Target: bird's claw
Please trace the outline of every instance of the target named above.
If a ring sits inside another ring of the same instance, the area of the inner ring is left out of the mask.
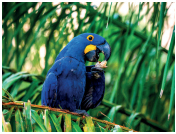
[[[87,116],[91,116],[84,110],[78,110],[78,108],[75,112],[82,115]]]
[[[97,79],[101,77],[99,74],[100,73],[105,71],[101,68],[99,67],[93,67],[91,68],[92,76],[93,76]]]
[[[91,73],[93,71],[101,72],[105,72],[104,71],[102,68],[98,67],[92,67],[91,69]]]

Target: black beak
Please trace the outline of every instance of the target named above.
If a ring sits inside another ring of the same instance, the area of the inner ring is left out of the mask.
[[[111,54],[111,50],[110,46],[106,41],[105,43],[97,46],[97,47],[101,53],[102,52],[105,56],[105,60],[108,61],[108,59],[109,59]]]
[[[111,53],[111,49],[108,43],[106,42],[102,44],[95,46],[98,48],[95,50],[90,51],[85,55],[85,59],[92,62],[97,62],[99,58],[99,53],[103,52],[102,53],[106,56],[105,57],[106,62],[110,57]]]
[[[85,56],[85,58],[87,61],[96,62],[97,62],[99,58],[99,50],[91,50],[93,51],[89,51]]]

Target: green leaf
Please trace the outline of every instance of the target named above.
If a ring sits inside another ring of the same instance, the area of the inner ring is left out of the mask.
[[[62,115],[59,116],[59,119],[57,119],[56,115],[51,113],[49,115],[50,119],[54,125],[55,129],[56,127],[57,132],[62,132],[61,125],[60,127],[61,121],[61,119]]]
[[[33,94],[33,91],[36,91],[34,90],[38,85],[38,81],[36,81],[34,80],[31,84],[29,89],[27,91],[24,96],[21,100],[23,101],[27,101]]]
[[[8,123],[5,122],[4,115],[2,113],[2,126],[4,130],[2,131],[7,132],[12,132],[12,129],[10,129],[10,126],[6,124]]]
[[[14,83],[10,93],[11,94],[13,98],[15,98],[19,90],[19,88],[23,81],[22,80],[18,80],[15,84]]]
[[[37,92],[41,92],[42,90],[43,84],[40,85],[33,89],[33,92],[31,92],[31,96],[34,96]],[[37,83],[36,82],[36,84],[37,84]],[[28,96],[28,98],[29,98],[29,97]],[[32,102],[32,101],[31,100],[31,102]]]
[[[84,132],[95,132],[95,129],[94,124],[92,120],[92,117],[88,116],[87,118],[86,116],[86,123],[84,127],[83,126]]]
[[[12,101],[14,101],[14,100],[10,93],[6,90],[5,91],[2,87],[2,91],[4,92],[1,93],[5,93],[9,98],[8,99]],[[3,97],[5,97],[4,95]]]
[[[158,57],[158,50],[159,52],[158,48],[159,49],[161,39],[160,39],[162,27],[163,27],[164,19],[164,14],[165,10],[166,2],[161,2],[160,16],[159,21],[159,27],[158,36],[157,49],[157,59]]]
[[[28,102],[24,102],[24,112],[25,118],[26,128],[27,132],[33,132],[32,125],[31,112],[31,105],[30,107],[31,104],[29,100]]]
[[[26,72],[20,72],[15,74],[14,74],[7,78],[2,84],[2,88],[6,90],[10,87],[13,83],[22,78],[22,75],[20,74],[26,74]],[[4,95],[4,93],[1,94]]]
[[[34,126],[33,124],[34,132],[44,132],[42,128],[37,124],[35,124]]]
[[[31,111],[32,115],[31,113],[32,117],[38,125],[40,128],[40,130],[41,128],[43,132],[47,132],[47,130],[44,124],[43,118],[42,120],[41,118],[37,113],[36,111],[32,110]],[[37,130],[38,130],[38,129],[37,128]]]
[[[58,121],[60,125],[63,117],[63,114],[59,114]]]
[[[2,89],[3,87],[5,91],[6,90],[13,84],[18,80],[23,79],[21,78],[26,78],[31,76],[35,76],[35,74],[26,74],[26,72],[21,72],[14,74],[7,78],[2,84]],[[4,93],[6,92],[2,92],[2,95],[6,94]]]
[[[72,132],[71,119],[71,115],[69,114],[64,114],[64,120],[65,132]]]
[[[168,72],[171,59],[173,52],[173,51],[175,44],[175,25],[174,27],[171,39],[169,50],[168,54],[167,59],[164,70],[164,75],[162,81],[161,89],[160,94],[160,99],[162,97],[166,82],[167,75],[167,71]]]
[[[110,13],[112,5],[112,1],[111,3],[109,13],[107,23],[106,28],[108,28],[109,19],[110,17]]]
[[[10,123],[8,122],[6,122],[6,125],[10,133],[11,131],[12,133],[12,128]]]
[[[134,123],[134,119],[137,117],[141,119],[145,119],[145,116],[141,113],[132,113],[129,118],[128,120],[129,126],[128,124],[129,128],[133,127]]]
[[[143,62],[142,68],[141,72],[142,71],[140,75],[141,75],[141,77],[139,81],[139,93],[137,102],[137,106],[136,111],[139,112],[141,111],[142,103],[143,96],[144,92],[143,94],[145,87],[144,89],[144,85],[146,80],[147,73],[149,72],[150,66],[146,66],[145,62],[144,64]],[[151,64],[150,63],[151,56],[150,58],[149,56],[148,60],[148,64],[147,65]]]
[[[137,77],[134,82],[134,85],[132,89],[131,102],[130,107],[132,111],[134,109],[134,105],[136,101],[137,97],[136,97],[138,92],[138,88],[140,77],[140,72],[139,74],[138,72]]]
[[[77,124],[80,125],[81,117],[78,117],[76,121]]]
[[[105,129],[100,125],[98,125],[100,124],[96,122],[96,123],[98,126],[100,130],[98,131],[103,132],[107,132],[106,129]]]
[[[14,109],[14,107],[11,107],[7,114],[5,116],[5,120],[9,122],[10,122],[10,121],[12,114],[12,113]]]
[[[115,106],[113,106],[110,110],[108,114],[108,116],[111,120],[109,121],[113,122],[115,118],[116,113],[121,109],[124,109],[123,106],[119,105]]]
[[[19,132],[24,132],[25,131],[24,127],[24,123],[22,118],[21,113],[19,109],[17,109],[15,113],[15,117],[16,127],[16,131]]]
[[[51,127],[49,118],[48,109],[45,109],[44,112],[44,117],[43,115],[44,119],[44,124],[48,132],[51,132]]]
[[[73,121],[71,121],[72,127],[75,132],[83,132],[79,126],[78,124]]]
[[[171,92],[170,97],[170,101],[168,115],[168,120],[170,118],[171,110],[173,107],[174,102],[175,90],[175,65],[174,68],[172,80]]]
[[[3,81],[13,73],[10,72],[5,73],[2,77],[2,81]]]

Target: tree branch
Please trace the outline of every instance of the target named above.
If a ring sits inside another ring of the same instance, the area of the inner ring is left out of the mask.
[[[31,104],[31,109],[36,110],[43,110],[47,109],[56,114],[71,114],[71,117],[73,120],[78,118],[79,116],[81,119],[82,120],[86,119],[84,118],[86,117],[74,112],[69,112],[71,111],[57,108],[52,108],[47,106],[43,106]],[[104,127],[108,125],[108,128],[114,128],[116,124],[117,125],[121,127],[120,128],[123,130],[121,131],[135,131],[133,130],[123,126],[121,126],[117,124],[113,123],[103,120],[102,120],[92,117],[92,120],[95,122],[103,124],[103,128]],[[24,108],[24,102],[22,101],[18,101],[16,102],[2,102],[2,109],[8,109],[15,106],[15,107],[22,108],[20,109]]]

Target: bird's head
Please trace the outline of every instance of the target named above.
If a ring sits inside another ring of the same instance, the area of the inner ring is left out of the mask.
[[[85,60],[93,62],[97,62],[99,58],[99,53],[103,52],[102,53],[106,56],[105,57],[106,62],[110,57],[111,53],[111,49],[109,45],[106,40],[102,37],[96,34],[92,33],[85,33],[80,35],[83,39],[84,37],[84,43],[86,44],[84,50],[84,54]]]
[[[57,59],[56,60],[62,57],[69,56],[74,58],[83,62],[84,60],[84,62],[86,61],[97,62],[99,58],[99,53],[103,53],[105,55],[105,59],[106,61],[110,58],[111,52],[110,46],[109,45],[106,40],[102,37],[96,34],[92,33],[83,33],[73,38],[67,45],[60,53]]]

